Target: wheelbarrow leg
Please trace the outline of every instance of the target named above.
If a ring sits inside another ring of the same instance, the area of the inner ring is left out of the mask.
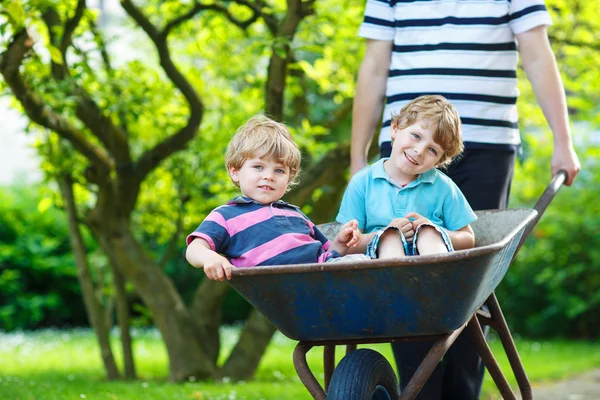
[[[491,315],[492,324],[488,324],[497,331],[505,351],[518,384],[522,399],[525,400],[531,400],[533,396],[532,393],[531,386],[522,363],[517,350],[513,339],[494,292],[489,297],[486,302]]]
[[[478,319],[474,314],[468,324],[471,331],[473,340],[479,355],[483,361],[488,371],[492,377],[504,400],[516,400],[516,397],[509,384],[502,372],[490,348],[486,341]]]
[[[315,400],[326,400],[326,396],[325,392],[318,382],[308,366],[306,359],[306,353],[314,346],[300,341],[294,349],[293,358],[294,367],[301,381]]]
[[[335,345],[325,345],[323,350],[324,362],[324,387],[326,393],[329,387],[329,384],[335,368]]]
[[[431,375],[435,368],[466,326],[466,324],[458,329],[450,333],[444,335],[437,339],[431,349],[425,357],[401,394],[400,400],[411,400],[415,399]]]

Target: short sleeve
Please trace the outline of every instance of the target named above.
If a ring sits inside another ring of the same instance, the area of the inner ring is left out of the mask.
[[[395,33],[394,8],[389,0],[387,1],[375,0],[368,0],[365,8],[364,19],[361,25],[360,24],[358,35],[362,38],[380,40],[393,41]]]
[[[450,181],[448,194],[445,196],[443,206],[443,213],[444,227],[449,230],[454,231],[461,229],[475,221],[477,217],[468,202],[464,195],[456,185]]]
[[[509,24],[511,29],[515,35],[522,33],[542,25],[548,26],[552,24],[552,20],[543,0],[514,0],[510,3],[509,16],[510,21]]]
[[[344,224],[353,219],[358,220],[358,228],[365,232],[367,222],[366,207],[366,200],[365,196],[366,190],[364,177],[367,170],[363,170],[354,176],[349,183],[347,188],[343,196],[339,211],[335,221]]]
[[[218,253],[225,254],[230,242],[230,235],[227,228],[227,222],[221,213],[216,209],[211,212],[194,232],[189,235],[186,240],[188,246],[196,237],[200,237],[208,242],[212,250]]]

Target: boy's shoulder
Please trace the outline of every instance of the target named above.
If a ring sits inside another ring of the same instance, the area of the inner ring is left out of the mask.
[[[213,213],[217,213],[222,215],[226,220],[240,215],[244,213],[248,212],[260,207],[249,201],[245,201],[245,199],[241,196],[233,199],[229,201],[225,204],[217,207],[212,210]]]
[[[458,189],[458,187],[454,181],[445,173],[436,168],[432,170],[435,171],[436,180],[437,180],[444,185],[453,189]]]
[[[436,168],[434,168],[428,171],[435,180],[440,180],[441,183],[448,185],[453,184],[451,185],[455,185],[451,178],[442,171]]]
[[[385,170],[383,164],[388,158],[382,158],[374,163],[367,166],[357,172],[352,178],[354,180],[370,180],[379,177],[385,177]]]
[[[239,196],[229,201],[224,205],[218,207],[213,210],[225,216],[225,214],[234,216],[264,208],[272,206],[280,208],[288,208],[302,213],[300,207],[282,200],[278,200],[268,205],[262,204],[250,198],[243,196]]]

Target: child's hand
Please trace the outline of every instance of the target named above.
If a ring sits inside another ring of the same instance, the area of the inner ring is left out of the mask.
[[[414,229],[413,225],[409,219],[408,220],[408,215],[403,218],[398,218],[391,221],[388,225],[388,227],[395,227],[399,229],[402,233],[407,241],[411,242],[414,235]]]
[[[360,242],[361,237],[361,233],[358,229],[358,223],[355,219],[350,221],[343,225],[338,234],[336,238],[339,242],[347,247],[356,247]]]
[[[411,212],[404,216],[408,219],[413,219],[411,222],[414,231],[416,231],[418,227],[424,224],[429,224],[433,225],[430,220],[426,218],[415,212]]]
[[[206,258],[203,269],[207,277],[212,280],[216,280],[223,281],[224,279],[231,280],[232,269],[234,268],[228,260],[224,257],[215,253]]]

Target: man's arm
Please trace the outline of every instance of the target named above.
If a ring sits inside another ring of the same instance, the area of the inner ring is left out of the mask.
[[[551,167],[553,176],[560,169],[566,170],[568,177],[564,183],[568,186],[572,185],[580,169],[580,164],[573,147],[568,118],[568,114],[563,84],[557,66],[556,61],[548,40],[545,26],[540,26],[517,35],[523,67],[532,86],[537,100],[554,135],[554,148]]]
[[[381,118],[385,97],[385,93],[393,45],[393,41],[384,41],[367,39],[365,54],[358,75],[353,107],[352,122],[351,163],[351,176],[363,168],[367,166],[367,152],[377,126]]]

